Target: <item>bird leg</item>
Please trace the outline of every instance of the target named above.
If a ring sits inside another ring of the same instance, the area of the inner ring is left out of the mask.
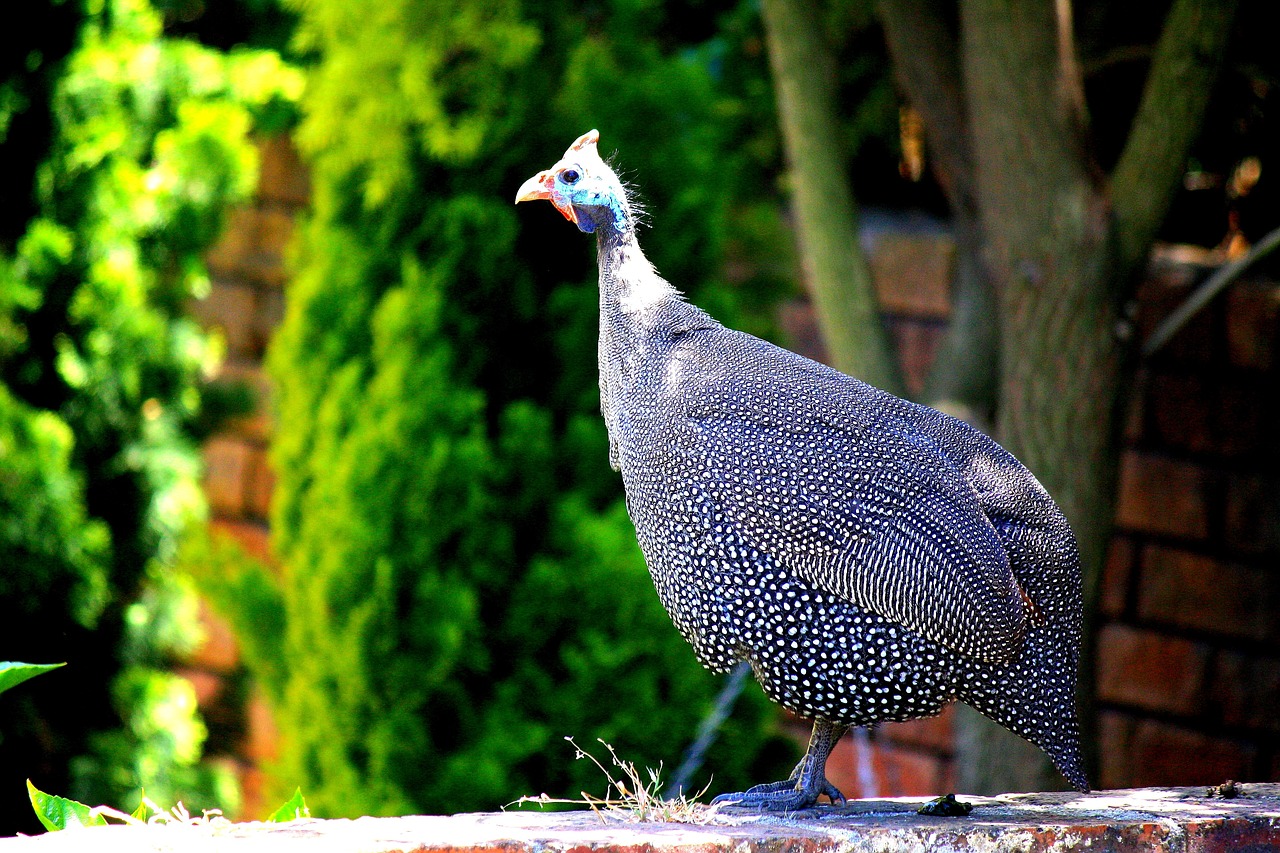
[[[819,797],[825,793],[835,805],[844,804],[845,799],[839,790],[826,779],[825,766],[831,752],[848,727],[821,720],[815,720],[807,751],[787,780],[757,785],[744,792],[719,795],[713,800],[713,804],[720,803],[742,807],[773,811],[789,811],[807,808],[816,804]]]

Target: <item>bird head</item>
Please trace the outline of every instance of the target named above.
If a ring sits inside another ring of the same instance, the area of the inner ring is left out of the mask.
[[[622,232],[632,221],[631,211],[623,184],[600,156],[597,149],[598,131],[592,130],[577,139],[567,150],[563,158],[552,167],[527,180],[518,191],[515,203],[538,199],[550,200],[566,219],[578,226],[581,231],[591,233],[603,225]]]

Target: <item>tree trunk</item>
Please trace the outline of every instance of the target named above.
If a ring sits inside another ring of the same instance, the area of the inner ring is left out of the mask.
[[[1084,571],[1086,624],[1081,676],[1082,722],[1089,729],[1093,678],[1091,628],[1101,567],[1110,533],[1126,358],[1121,311],[1185,166],[1224,49],[1237,0],[1173,0],[1130,136],[1110,184],[1093,161],[1086,144],[1083,87],[1075,57],[1068,0],[968,0],[960,5],[959,33],[947,22],[950,5],[939,0],[880,0],[880,11],[900,82],[923,118],[936,171],[952,205],[962,267],[955,287],[953,327],[939,357],[943,365],[928,389],[933,403],[955,398],[970,405],[984,399],[984,366],[999,362],[997,437],[1045,483],[1076,530]],[[848,190],[834,134],[831,59],[808,6],[793,0],[763,0],[783,130],[794,172],[801,249],[830,342],[850,328],[879,328],[865,316],[870,303],[851,303],[838,323],[839,299],[872,299],[869,279],[850,296],[818,281],[857,282],[856,274],[821,278],[818,259],[858,256],[852,199],[823,196]],[[1062,787],[1062,779],[1038,749],[966,708],[956,718],[960,790],[978,793]],[[839,248],[830,227],[848,222],[843,246]],[[890,361],[873,347],[866,359]]]
[[[994,289],[984,255],[984,239],[977,209],[974,162],[956,38],[939,0],[880,0],[879,11],[900,87],[922,117],[932,170],[947,196],[951,210],[957,261],[952,283],[952,311],[947,331],[936,357],[925,388],[923,401],[989,431],[997,395],[999,328]]]
[[[999,314],[995,291],[984,258],[984,245],[976,217],[957,213],[953,217],[953,233],[956,244],[956,264],[951,283],[951,310],[946,332],[938,350],[926,381],[922,402],[959,418],[988,433],[992,432],[992,420],[997,407],[999,351]]]
[[[901,374],[879,314],[870,271],[858,239],[858,217],[840,145],[836,111],[834,61],[830,47],[824,42],[811,4],[800,0],[763,0],[763,15],[780,121],[790,168],[796,231],[804,277],[811,291],[818,321],[832,366],[878,387],[902,394]]]
[[[1077,533],[1084,573],[1086,601],[1092,601],[1110,527],[1116,464],[1115,426],[1122,357],[1116,334],[1119,319],[1108,200],[1085,146],[1082,86],[1072,44],[1068,5],[1037,0],[972,0],[961,5],[961,50],[976,167],[978,206],[987,243],[987,258],[997,286],[1001,331],[1001,374],[997,437],[1046,485]],[[977,739],[987,742],[982,753],[965,757],[960,771],[964,789],[979,792],[1062,787],[1063,782],[1042,753],[1025,749],[1014,735],[992,731]]]

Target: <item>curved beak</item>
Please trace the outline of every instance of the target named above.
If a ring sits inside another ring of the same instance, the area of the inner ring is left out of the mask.
[[[577,212],[572,205],[564,202],[558,195],[553,192],[554,182],[554,170],[547,170],[539,173],[522,184],[516,194],[515,203],[533,200],[546,200],[551,201],[558,211],[568,220],[574,224],[578,224]]]
[[[552,200],[551,189],[553,183],[553,174],[549,171],[542,171],[522,184],[517,193],[515,203],[539,199]]]

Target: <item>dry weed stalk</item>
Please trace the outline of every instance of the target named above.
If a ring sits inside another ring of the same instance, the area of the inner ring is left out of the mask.
[[[509,805],[521,805],[526,803],[587,805],[604,823],[610,819],[628,823],[647,822],[669,822],[703,824],[712,823],[720,807],[697,802],[707,791],[706,787],[691,797],[682,793],[678,798],[668,799],[661,797],[661,762],[657,769],[647,767],[643,775],[634,763],[620,758],[610,743],[597,739],[609,753],[612,765],[620,771],[620,779],[597,757],[577,745],[572,737],[565,737],[575,750],[575,759],[587,758],[598,767],[608,781],[605,797],[599,798],[581,791],[581,799],[553,798],[544,793],[536,796],[524,796]]]

